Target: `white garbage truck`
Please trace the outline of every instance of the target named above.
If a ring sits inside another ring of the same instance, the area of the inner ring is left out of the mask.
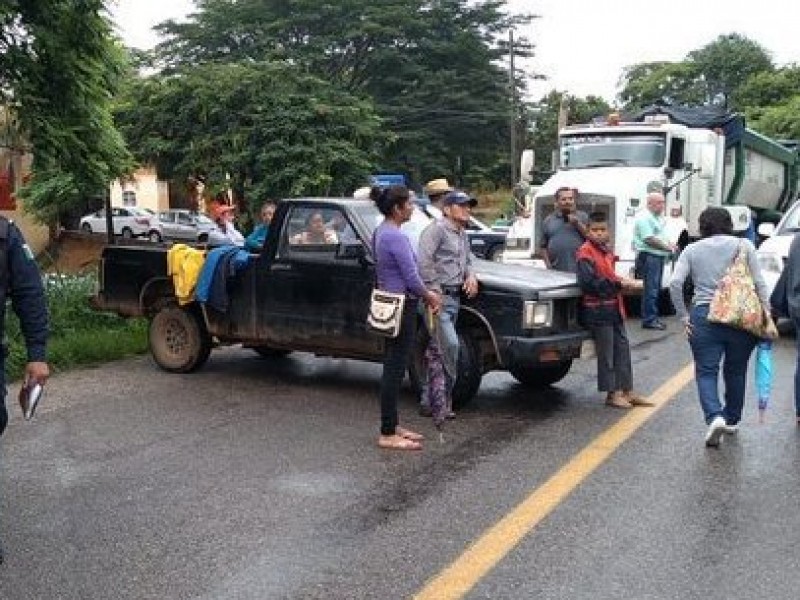
[[[743,233],[756,224],[752,220],[765,212],[784,211],[798,195],[798,151],[746,128],[742,116],[707,107],[695,108],[653,106],[625,120],[615,114],[588,124],[567,126],[559,132],[558,169],[528,200],[530,217],[518,220],[509,231],[502,260],[509,263],[543,265],[538,259],[542,220],[554,210],[554,194],[561,186],[577,189],[577,208],[588,213],[598,211],[605,213],[610,224],[614,250],[619,259],[616,269],[621,276],[632,277],[635,259],[633,244],[634,221],[646,205],[647,188],[657,182],[665,192],[667,229],[672,241],[682,247],[699,236],[697,222],[699,214],[708,206],[722,206],[731,210],[735,231]],[[664,281],[666,286],[673,265],[668,263]]]

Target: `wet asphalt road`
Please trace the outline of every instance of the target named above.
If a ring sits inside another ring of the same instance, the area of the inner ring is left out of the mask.
[[[504,373],[487,374],[477,399],[449,425],[440,444],[427,420],[415,414],[413,397],[407,391],[400,412],[404,423],[430,436],[422,453],[393,453],[376,449],[378,365],[295,355],[278,361],[262,360],[246,349],[218,349],[202,372],[186,376],[160,373],[146,357],[55,376],[34,422],[23,422],[11,391],[12,420],[2,444],[0,535],[6,547],[6,564],[0,567],[0,599],[236,599],[409,598],[494,523],[537,488],[625,412],[604,407],[595,389],[593,360],[579,361],[566,380],[544,393],[532,394]],[[800,585],[800,519],[798,512],[800,434],[794,424],[792,402],[793,338],[783,338],[776,348],[776,388],[766,424],[759,424],[750,388],[742,432],[715,450],[703,447],[704,427],[693,387],[684,388],[514,548],[473,588],[466,598],[664,598],[797,598]],[[637,388],[651,393],[689,361],[688,349],[673,320],[667,332],[643,331],[630,324]]]

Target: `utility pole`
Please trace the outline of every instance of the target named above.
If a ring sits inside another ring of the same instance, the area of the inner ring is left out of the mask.
[[[517,107],[516,98],[514,54],[514,34],[513,29],[509,31],[509,50],[510,56],[509,79],[511,105],[510,126],[510,152],[511,174],[511,183],[512,189],[518,182],[517,167],[516,130],[516,113]]]

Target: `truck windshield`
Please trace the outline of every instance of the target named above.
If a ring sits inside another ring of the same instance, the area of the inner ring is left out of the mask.
[[[657,133],[614,133],[604,132],[595,134],[578,134],[562,136],[560,142],[560,168],[565,169],[590,168],[616,166],[645,167],[656,167],[664,164],[666,153],[666,135]]]

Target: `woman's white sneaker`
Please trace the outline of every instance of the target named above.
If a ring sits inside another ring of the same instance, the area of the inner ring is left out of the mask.
[[[721,437],[725,430],[727,425],[723,417],[717,415],[709,425],[707,431],[705,438],[705,445],[709,447],[714,447],[719,446]]]

